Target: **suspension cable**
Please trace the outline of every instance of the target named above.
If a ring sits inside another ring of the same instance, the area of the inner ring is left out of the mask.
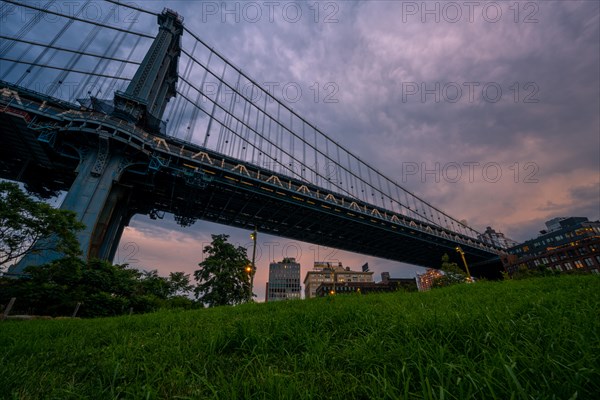
[[[411,192],[405,189],[376,169],[366,164],[351,152],[341,145],[324,134],[315,126],[303,118],[286,105],[275,98],[265,91],[266,94],[270,96],[289,112],[301,120],[305,124],[312,128],[325,138],[326,141],[331,141],[333,145],[339,147],[344,151],[378,175],[409,194],[415,199],[453,220],[456,220],[445,213],[427,202],[419,198]],[[242,70],[215,50],[188,28],[184,26],[184,31],[191,35],[195,39],[209,49],[242,76],[256,86],[262,89],[254,80],[241,71]],[[143,12],[153,15],[157,14],[132,5],[122,3],[112,0],[104,0],[111,3]],[[280,122],[274,119],[276,123],[293,135],[297,137],[304,143],[312,147],[315,147],[291,131]],[[373,189],[383,194],[393,200],[390,196],[385,194],[382,189],[374,187],[371,183],[366,183]],[[192,59],[193,57],[183,48],[182,52]],[[337,165],[349,173],[354,174],[342,165]],[[329,156],[321,153],[324,157],[333,161]],[[229,87],[248,101],[245,97],[239,93],[234,89]],[[425,216],[427,220],[436,225],[435,221],[431,221]],[[260,110],[264,113],[268,115],[265,110]],[[194,59],[201,66],[203,65]],[[251,101],[250,103],[257,107]],[[472,229],[474,233],[478,232]],[[227,82],[223,82],[228,86]]]
[[[227,82],[224,81],[202,64],[197,59],[184,49],[181,52],[191,59],[235,93],[262,113],[279,126],[279,128],[286,131],[306,145],[314,149],[316,153],[320,154],[327,159],[333,162],[350,174],[356,176],[355,174],[346,167],[334,161],[327,151],[325,153],[313,144],[302,138],[292,131],[276,117],[271,116],[267,111],[260,108],[249,99],[236,88]],[[388,181],[397,186],[402,190],[408,192],[412,197],[417,198],[415,195],[407,191],[373,168],[363,162],[357,157],[336,142],[330,139],[316,128],[292,111],[293,115],[295,115],[304,123],[311,127],[322,136],[325,138],[327,146],[330,142],[336,147],[340,148],[345,152],[367,167],[368,169],[381,176]],[[365,181],[362,177],[356,177],[361,181],[367,184],[372,189],[384,194],[381,189],[377,188],[370,182]],[[290,109],[259,86],[256,86],[276,101],[278,105],[288,110]],[[269,143],[279,150],[282,158],[284,151],[279,145],[269,141]],[[280,135],[283,136],[283,131],[277,129],[276,136],[276,141],[278,144]],[[239,119],[226,110],[221,105],[216,105],[238,121]],[[303,164],[305,166],[317,175],[326,178],[316,170]],[[251,128],[246,124],[240,121],[246,128],[251,130],[258,135],[263,138],[257,131]],[[186,80],[181,79],[200,93],[202,92]],[[344,192],[348,193],[347,189],[341,188],[338,184],[334,184],[334,186]],[[285,151],[287,156],[300,163],[295,157],[291,157],[289,153]],[[431,221],[428,217],[425,219],[435,225],[435,221]],[[236,70],[240,76],[245,76],[238,70]],[[211,102],[213,102],[213,100],[206,96]],[[393,200],[389,195],[385,196]],[[213,51],[216,55],[220,57],[217,53]],[[402,203],[399,203],[402,207]]]
[[[48,8],[55,2],[55,0],[51,0],[42,8],[37,8],[38,11],[31,20],[27,21],[16,34],[16,38],[21,38],[25,36],[35,25],[37,25],[42,18],[43,14],[48,12]],[[14,47],[15,43],[8,43],[7,45],[0,49],[0,56],[4,55]],[[7,0],[7,4],[11,2]]]
[[[279,140],[279,136],[278,134],[275,143],[271,140],[266,138],[260,133],[238,118],[230,111],[218,103],[218,99],[213,100],[207,97],[208,100],[214,104],[212,105],[219,108],[228,116],[233,119],[243,127],[251,131],[255,134],[263,138],[271,145],[279,150],[281,156],[274,159],[274,161],[285,169],[291,172],[293,177],[294,174],[292,169],[282,163],[282,156],[284,155],[295,161],[300,162],[297,158],[282,147],[277,144]],[[240,136],[240,134],[227,127],[225,122],[216,120],[234,135],[238,137],[243,141],[251,145],[249,141]],[[194,103],[178,89],[177,93],[183,97],[195,107],[199,107],[202,112],[208,113],[198,105]],[[197,87],[181,76],[178,78],[198,92],[202,92]],[[337,189],[351,197],[355,196],[347,190],[335,184],[334,185]],[[318,171],[311,168],[312,167],[306,166],[317,175],[323,177]]]
[[[155,16],[159,16],[159,13],[150,11],[142,8],[140,7],[135,6],[135,3],[127,3],[129,4],[122,3],[118,1],[112,0],[104,0],[109,3],[110,3],[127,8],[129,8],[137,11],[140,12]]]
[[[128,30],[123,28],[121,28],[103,23],[101,23],[69,15],[55,11],[48,10],[44,10],[41,8],[31,4],[21,3],[17,1],[13,0],[3,0],[3,1],[23,7],[35,10],[42,11],[46,13],[58,16],[71,19],[78,21],[110,29],[115,30],[129,34],[140,36],[145,38],[154,39],[154,36],[141,32]],[[124,6],[124,4],[120,4]]]
[[[102,58],[107,60],[139,65],[142,63],[137,61],[132,61],[125,59],[111,57],[97,53],[89,52],[84,52],[73,49],[53,45],[45,44],[41,42],[31,40],[19,39],[2,35],[0,35],[0,39],[20,42],[21,43],[30,44],[35,46],[46,47],[54,50],[72,53],[80,54],[86,56],[98,58]]]
[[[49,95],[52,95],[55,90],[58,90],[59,85],[61,85],[65,80],[69,74],[69,70],[77,64],[81,58],[81,54],[73,54],[67,65],[67,70],[62,71],[55,79],[54,84]],[[94,26],[88,34],[81,44],[79,48],[80,51],[85,51],[92,43],[100,30],[100,26]],[[104,17],[104,23],[110,19],[114,13],[114,8]],[[92,71],[93,74],[97,71]]]
[[[109,60],[113,59],[113,58],[117,52],[121,47],[127,35],[122,32],[118,32],[116,35],[119,39],[112,42],[111,46],[110,46],[106,53],[111,53],[105,58],[101,58],[97,63],[93,71],[93,72],[97,72],[101,68],[107,68],[109,64]],[[83,92],[88,85],[93,79],[92,74],[86,77],[84,84],[80,86],[80,90],[75,94],[75,98],[79,97]],[[92,86],[99,85],[100,78],[97,76]],[[130,22],[128,29],[132,27],[135,19]],[[119,65],[119,66],[123,65],[123,60]]]
[[[61,67],[55,66],[51,66],[43,64],[17,60],[5,57],[0,59],[9,62],[25,64],[34,66],[38,66],[57,70],[70,72],[101,77],[120,80],[127,81],[131,81],[133,78],[119,77],[97,73],[93,73],[88,71],[84,71],[73,69],[69,69]]]

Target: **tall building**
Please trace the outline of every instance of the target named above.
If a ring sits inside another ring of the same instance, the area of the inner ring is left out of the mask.
[[[571,217],[567,218],[555,218],[545,223],[549,231],[543,230],[537,238],[528,240],[523,243],[508,249],[508,255],[501,258],[507,272],[511,274],[523,267],[531,269],[537,269],[543,266],[556,271],[567,271],[577,269],[590,271],[594,273],[600,273],[600,221],[592,222],[583,217]]]
[[[267,302],[301,298],[300,273],[300,264],[293,258],[285,258],[280,262],[269,264],[269,280],[267,284],[266,299]]]
[[[368,282],[373,282],[373,272],[365,271],[353,271],[348,267],[344,268],[341,262],[337,263],[329,262],[315,262],[313,270],[307,272],[304,280],[305,290],[305,298],[309,298],[316,297],[318,287],[322,284],[331,283],[333,288],[333,283],[338,284],[345,283]]]
[[[505,249],[512,247],[518,244],[517,242],[511,239],[506,237],[502,232],[496,232],[495,230],[488,226],[483,234],[478,235],[478,238],[482,241],[491,245]]]

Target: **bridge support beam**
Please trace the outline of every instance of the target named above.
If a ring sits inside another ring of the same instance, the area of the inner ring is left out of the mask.
[[[98,222],[97,227],[92,238],[88,258],[97,258],[112,261],[117,251],[124,229],[129,223],[131,218],[134,214],[129,207],[130,201],[130,193],[129,188],[116,185],[114,186],[103,210],[103,214]]]
[[[75,212],[79,221],[85,225],[84,229],[77,234],[84,259],[98,258],[112,261],[124,228],[128,224],[132,214],[129,210],[129,192],[127,188],[117,184],[123,163],[123,155],[108,150],[108,142],[104,143],[101,138],[101,144],[97,150],[87,150],[82,155],[82,159],[78,167],[77,176],[62,204],[61,209],[68,210]],[[45,250],[36,252],[34,247],[33,254],[26,255],[9,273],[22,274],[25,267],[33,265],[41,265],[56,260],[63,255],[57,252]]]
[[[100,215],[93,230],[88,251],[87,258],[97,258],[112,261],[116,252],[121,237],[125,227],[129,224],[130,219],[132,215],[129,209],[129,189],[122,186],[114,185],[108,197]]]

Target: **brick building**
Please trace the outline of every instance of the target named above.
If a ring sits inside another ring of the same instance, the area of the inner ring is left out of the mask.
[[[547,230],[541,231],[539,237],[524,242],[507,250],[508,254],[502,257],[505,270],[510,274],[516,272],[519,268],[538,269],[543,266],[556,271],[585,270],[595,273],[600,273],[600,221],[593,222],[584,217],[570,217],[568,218],[555,218],[546,222]]]

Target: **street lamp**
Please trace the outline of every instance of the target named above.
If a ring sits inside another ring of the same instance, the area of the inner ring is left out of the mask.
[[[252,267],[249,263],[244,269],[245,271],[248,275],[250,282],[252,282]],[[248,302],[251,301],[252,297],[252,286],[250,285],[248,292]]]
[[[253,241],[253,247],[252,264],[250,268],[250,292],[249,297],[250,295],[249,301],[253,300],[252,299],[253,291],[253,285],[254,277],[256,270],[255,260],[256,254],[257,233],[257,229],[255,225],[254,230],[250,235],[250,236]]]
[[[332,289],[330,293],[331,295],[335,295],[336,291],[336,276],[335,267],[331,267],[332,277]]]
[[[455,249],[461,256],[462,259],[468,276],[467,280],[468,282],[472,282],[473,280],[470,273],[465,257],[465,253],[464,252],[460,246],[457,246]]]

